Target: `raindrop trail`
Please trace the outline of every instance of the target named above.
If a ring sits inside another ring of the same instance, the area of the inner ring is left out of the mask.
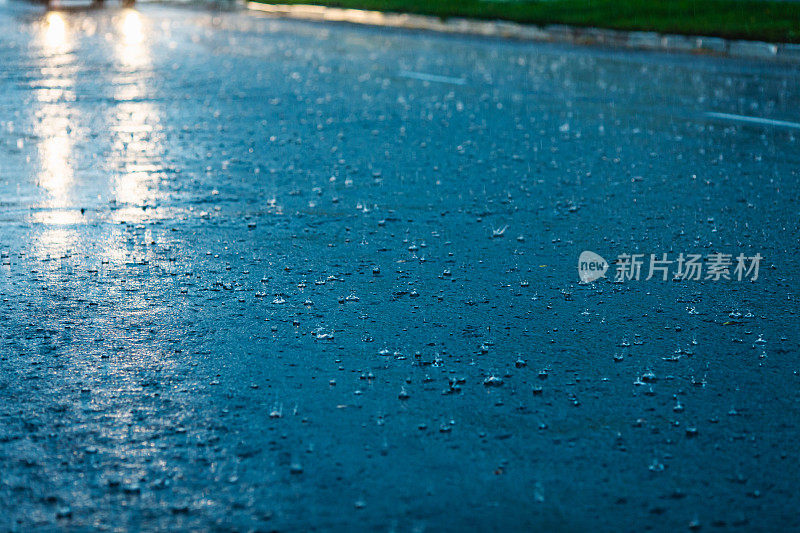
[[[759,124],[786,127],[800,129],[800,123],[795,122],[778,120],[747,116],[733,114],[714,112],[706,112],[705,114],[707,117],[724,119]]]
[[[408,71],[399,71],[399,76],[407,78],[433,82],[446,83],[458,85],[465,85],[467,81],[462,78],[458,78],[431,74]]]

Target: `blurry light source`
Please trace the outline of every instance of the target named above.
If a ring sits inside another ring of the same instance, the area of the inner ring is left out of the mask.
[[[40,145],[41,155],[42,173],[40,177],[40,183],[52,196],[50,204],[59,206],[65,204],[67,188],[73,177],[70,161],[72,154],[72,144],[69,136],[65,133],[63,124],[66,120],[55,119],[43,121],[46,125],[43,129],[46,136]]]
[[[62,48],[66,45],[66,26],[64,18],[60,13],[54,12],[48,12],[46,19],[46,27],[44,37],[45,45],[51,50],[58,50]]]
[[[138,12],[131,10],[127,10],[124,14],[120,28],[122,33],[123,41],[126,44],[138,44],[142,42],[144,37],[141,18]]]

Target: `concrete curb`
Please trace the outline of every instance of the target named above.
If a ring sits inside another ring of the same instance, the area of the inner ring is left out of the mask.
[[[329,7],[314,5],[298,5],[270,4],[248,1],[246,5],[248,9],[281,17],[320,21],[346,22],[358,24],[432,31],[447,33],[488,36],[535,41],[611,46],[632,49],[677,52],[746,58],[769,59],[800,63],[800,45],[723,39],[714,37],[674,35],[635,31],[631,32],[593,28],[584,28],[560,25],[538,26],[505,21],[486,21],[458,18],[441,19],[437,17]]]

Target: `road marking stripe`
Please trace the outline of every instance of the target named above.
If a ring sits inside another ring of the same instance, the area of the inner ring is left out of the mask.
[[[714,118],[718,118],[752,123],[768,125],[788,127],[798,129],[800,129],[800,123],[778,120],[732,114],[715,112],[706,112],[706,116]]]
[[[403,70],[403,71],[399,72],[399,76],[418,80],[462,85],[466,84],[466,80],[459,78],[423,73]]]

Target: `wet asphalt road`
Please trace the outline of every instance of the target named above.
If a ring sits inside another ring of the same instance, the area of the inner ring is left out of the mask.
[[[584,530],[798,530],[798,242],[800,130],[790,125],[747,123],[707,114],[713,112],[800,122],[800,72],[779,64],[558,46],[276,20],[253,14],[158,6],[45,14],[35,5],[4,3],[0,13],[0,529],[200,530]],[[763,255],[758,280],[613,281],[613,273],[591,284],[578,284],[577,257],[585,249],[612,260],[622,253]]]

